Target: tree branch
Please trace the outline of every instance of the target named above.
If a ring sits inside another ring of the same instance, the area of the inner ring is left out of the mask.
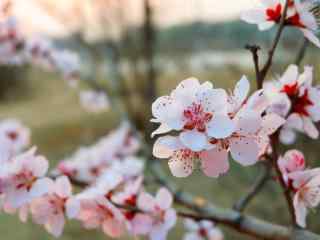
[[[248,193],[241,198],[240,198],[238,202],[236,202],[233,208],[235,210],[241,212],[245,210],[245,209],[248,205],[260,191],[262,191],[263,188],[266,184],[270,178],[271,173],[271,169],[269,165],[265,164],[262,164],[262,167],[261,172],[256,181],[249,191],[247,192]]]

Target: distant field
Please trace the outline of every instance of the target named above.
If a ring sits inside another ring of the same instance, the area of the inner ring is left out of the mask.
[[[75,90],[70,90],[62,80],[56,79],[56,75],[48,75],[37,72],[26,76],[29,82],[31,94],[25,100],[22,96],[19,100],[0,104],[0,118],[14,117],[20,119],[33,130],[33,144],[38,146],[40,152],[48,156],[52,167],[60,159],[73,151],[81,144],[90,144],[118,124],[117,116],[111,113],[100,115],[95,115],[84,113],[79,105]],[[192,177],[185,179],[174,179],[177,183],[182,185],[185,190],[192,192],[213,201],[221,206],[230,207],[244,192],[254,180],[258,171],[257,167],[243,168],[232,162],[232,169],[227,175],[216,180],[204,177],[200,172],[196,172]],[[271,180],[267,187],[255,200],[248,210],[250,214],[255,214],[262,218],[285,224],[288,218],[285,203],[279,189]],[[2,239],[11,240],[18,240],[22,239],[31,240],[45,240],[54,238],[47,234],[43,228],[31,223],[23,224],[14,216],[0,214],[0,230]],[[242,75],[241,70],[236,68],[225,68],[223,73],[216,70],[212,73],[192,74],[206,80],[214,80],[215,86],[231,87]],[[86,240],[91,239],[98,240],[107,239],[100,232],[83,230],[77,223],[69,223],[61,240]],[[166,93],[175,86],[177,81],[189,76],[190,72],[182,75],[163,74],[159,82],[159,90],[161,94]],[[306,147],[309,141],[303,140],[297,146],[306,152],[308,158],[315,166],[320,165],[320,155],[316,147],[320,147],[319,142],[314,141]],[[313,214],[313,229],[320,230],[319,214]],[[236,237],[231,231],[226,230],[227,235],[226,239],[246,240],[250,238],[244,237]],[[172,232],[169,239],[181,239],[181,229]],[[166,161],[163,166],[167,169]]]

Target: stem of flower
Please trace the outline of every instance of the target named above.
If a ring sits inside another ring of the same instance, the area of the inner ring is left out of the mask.
[[[283,13],[281,17],[277,33],[271,48],[268,53],[269,56],[264,66],[261,70],[259,76],[259,81],[262,83],[260,83],[262,86],[264,79],[265,81],[266,76],[272,65],[274,53],[277,48],[278,45],[283,31],[285,27],[287,13],[289,5],[289,0],[286,0],[286,2]]]
[[[287,186],[282,175],[282,173],[279,167],[278,162],[279,155],[278,151],[279,139],[279,131],[276,132],[276,133],[271,136],[272,156],[272,163],[275,170],[281,186],[283,190],[284,196],[286,200],[289,210],[291,217],[292,225],[296,227],[296,217],[290,190]]]

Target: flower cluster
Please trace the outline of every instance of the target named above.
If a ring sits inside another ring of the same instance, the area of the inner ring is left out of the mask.
[[[170,229],[175,226],[177,217],[176,212],[172,207],[173,199],[172,194],[165,188],[160,188],[155,197],[146,192],[144,185],[144,162],[135,156],[139,146],[138,138],[132,135],[132,131],[127,123],[123,123],[119,128],[93,146],[76,153],[72,158],[61,163],[58,168],[58,174],[66,174],[58,176],[54,179],[47,177],[47,173],[49,165],[46,158],[37,154],[35,147],[21,153],[14,152],[2,161],[2,166],[0,170],[0,188],[1,208],[5,213],[13,214],[18,212],[21,221],[26,222],[29,214],[36,224],[43,225],[46,230],[55,237],[59,237],[63,232],[66,219],[74,219],[80,221],[85,228],[90,229],[100,228],[109,237],[119,237],[126,234],[132,236],[148,236],[153,240],[165,239]],[[11,144],[21,150],[22,134],[18,132],[20,125],[14,126],[13,122],[8,121],[0,125],[1,137],[5,136],[10,139],[14,132],[19,138],[19,144],[15,142]],[[72,194],[72,183],[81,183],[85,188],[81,193]]]
[[[58,49],[50,40],[43,38],[27,38],[22,34],[15,17],[9,16],[0,21],[0,63],[5,64],[34,64],[50,70],[60,72],[71,85],[74,85],[79,77],[80,63],[78,56],[70,51]]]
[[[120,127],[101,139],[94,145],[86,147],[82,147],[71,156],[66,159],[62,160],[55,171],[55,174],[63,174],[76,180],[87,184],[95,182],[98,177],[107,169],[122,169],[127,174],[132,175],[139,175],[143,170],[143,163],[141,160],[134,156],[140,148],[140,143],[138,138],[133,133],[128,123],[127,122],[123,122]]]
[[[306,218],[308,209],[317,207],[320,203],[320,168],[308,169],[306,168],[306,164],[304,156],[302,153],[296,150],[291,150],[286,152],[284,156],[279,158],[278,163],[280,169],[285,182],[290,189],[294,192],[294,196],[293,200],[296,218],[297,224],[302,227],[306,227]]]
[[[313,68],[309,66],[305,67],[304,72],[300,74],[297,65],[290,65],[283,75],[278,80],[264,83],[265,92],[272,103],[268,111],[276,113],[287,119],[280,133],[280,139],[283,143],[292,144],[296,138],[296,132],[301,132],[316,140],[319,136],[319,133],[315,123],[320,120],[320,92],[318,88],[312,85],[313,79]]]
[[[320,42],[316,35],[319,28],[318,24],[319,20],[319,3],[315,1],[311,0],[307,0],[303,1],[299,0],[288,0],[288,8],[285,20],[285,25],[293,27],[301,30],[304,35],[307,39],[318,47],[320,47]],[[257,24],[261,31],[269,29],[276,24],[279,24],[282,18],[285,8],[286,0],[261,0],[261,6],[243,13],[241,19],[247,22],[253,24]]]
[[[274,113],[265,112],[270,103],[262,90],[257,91],[248,97],[250,87],[249,82],[245,76],[237,83],[235,88],[231,94],[227,94],[226,90],[213,88],[212,84],[208,82],[200,84],[198,80],[193,78],[185,80],[179,84],[177,88],[168,96],[158,98],[152,105],[152,112],[154,117],[151,121],[162,124],[152,135],[165,134],[173,130],[178,134],[174,136],[168,135],[158,138],[154,145],[153,154],[159,158],[170,158],[169,162],[169,166],[173,174],[178,177],[185,177],[191,174],[199,160],[203,171],[207,176],[216,177],[228,171],[229,167],[228,158],[229,151],[233,159],[244,166],[255,164],[261,155],[265,153],[269,145],[269,136],[273,133],[285,122],[283,118]]]

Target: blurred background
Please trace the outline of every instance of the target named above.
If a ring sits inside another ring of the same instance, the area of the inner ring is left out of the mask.
[[[243,47],[248,43],[256,43],[263,47],[270,46],[275,31],[258,32],[257,28],[239,20],[240,12],[257,4],[257,0],[130,0],[15,0],[12,11],[23,34],[28,37],[44,36],[53,40],[56,46],[73,50],[80,56],[81,64],[81,87],[88,88],[96,82],[104,86],[121,79],[126,82],[127,89],[123,97],[128,98],[132,112],[139,119],[150,118],[138,107],[146,103],[138,97],[145,83],[151,79],[156,81],[157,95],[162,95],[167,93],[186,77],[194,76],[204,81],[212,81],[215,86],[231,88],[245,73],[253,80],[251,55]],[[60,75],[46,72],[31,66],[0,66],[0,118],[17,118],[32,129],[32,141],[50,160],[52,166],[80,146],[92,143],[118,125],[119,117],[111,110],[102,114],[87,114],[80,106],[76,89],[69,88]],[[204,177],[200,172],[196,172],[191,178],[180,180],[175,179],[185,190],[193,192],[211,200],[222,206],[229,207],[246,191],[259,173],[259,167],[242,168],[233,163],[232,168],[228,175],[215,180]],[[279,188],[271,180],[267,187],[255,200],[247,211],[264,219],[285,224],[287,220],[286,207]],[[0,230],[2,238],[7,240],[30,239],[54,239],[43,228],[32,224],[23,224],[14,216],[0,215]],[[284,71],[286,65],[293,62],[299,49],[303,42],[303,36],[294,30],[288,29],[285,33],[275,60],[275,65],[269,78],[273,78]],[[83,230],[77,223],[70,222],[61,240],[77,239],[82,240],[93,239],[98,240],[106,238],[101,232]],[[295,146],[306,153],[308,161],[317,167],[319,154],[316,146],[317,142],[302,138]],[[318,52],[309,47],[304,63],[315,65],[316,73],[320,71]],[[169,239],[181,239],[182,232],[180,227],[172,231]],[[226,239],[247,239],[238,237],[226,228]],[[319,221],[314,220],[311,228],[320,231]],[[319,214],[311,214],[313,219],[319,219]],[[163,168],[168,169],[165,160]]]

